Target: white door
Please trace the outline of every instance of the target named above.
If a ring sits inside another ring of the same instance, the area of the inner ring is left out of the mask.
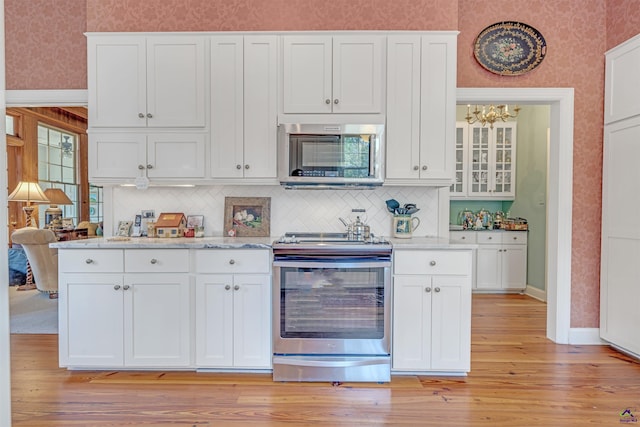
[[[477,250],[476,287],[479,290],[492,290],[501,289],[501,254],[502,254],[500,245],[480,245]]]
[[[118,367],[123,365],[123,280],[122,275],[102,273],[104,274],[64,274],[60,276],[59,311],[59,362],[61,366],[94,367]]]
[[[271,368],[271,345],[272,337],[271,320],[271,281],[269,275],[235,275],[233,287],[233,351],[234,367],[245,368]]]
[[[409,371],[430,369],[431,365],[431,303],[432,293],[430,276],[420,275],[396,275],[393,279],[393,318],[392,365],[394,370],[402,370]]]
[[[384,38],[379,36],[336,36],[333,40],[333,91],[332,104],[334,113],[382,113],[382,51]]]
[[[96,133],[94,132],[89,134],[89,153],[88,158],[90,179],[114,178],[115,179],[134,179],[137,177],[145,175],[147,162],[146,137],[144,134],[127,133]]]
[[[331,113],[333,101],[332,90],[332,38],[328,36],[283,36],[283,107],[284,113]]]
[[[201,127],[205,126],[206,105],[205,100],[205,77],[206,72],[205,61],[205,38],[198,36],[152,36],[147,39],[147,125],[151,127]]]
[[[469,276],[453,276],[449,277],[439,276],[432,279],[432,291],[431,318],[432,322],[431,335],[431,368],[435,370],[470,370],[471,310],[471,285]]]
[[[196,320],[195,330],[196,334],[196,364],[200,367],[217,367],[224,368],[233,366],[233,338],[234,334],[233,293],[233,276],[229,274],[219,274],[215,275],[197,275],[196,280],[196,298],[195,302]]]
[[[502,245],[501,259],[501,279],[503,289],[525,289],[527,284],[527,245]]]
[[[165,133],[149,134],[147,140],[147,152],[146,173],[149,178],[205,178],[205,145],[206,136],[202,133],[184,133]]]
[[[87,48],[88,60],[88,102],[89,126],[94,127],[146,127],[146,43],[144,37],[121,36],[89,36]]]
[[[173,367],[188,366],[190,362],[190,303],[189,280],[186,274],[141,274],[125,274],[124,287],[124,343],[125,365],[131,367]]]

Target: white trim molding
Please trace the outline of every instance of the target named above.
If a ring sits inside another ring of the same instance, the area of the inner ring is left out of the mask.
[[[573,161],[574,95],[574,88],[457,88],[457,104],[508,103],[539,105],[550,105],[550,132],[548,182],[556,183],[548,188],[547,201],[547,260],[546,288],[547,302],[547,337],[556,343],[569,344],[569,336],[571,312],[571,269]]]
[[[524,293],[529,296],[543,302],[546,302],[547,298],[546,291],[532,286],[528,284],[524,292]]]
[[[88,91],[84,89],[72,89],[68,90],[6,90],[6,105],[9,107],[35,107],[58,106],[87,106],[88,102]]]
[[[600,338],[600,332],[599,328],[571,328],[569,332],[569,344],[574,345],[608,345],[608,343]]]

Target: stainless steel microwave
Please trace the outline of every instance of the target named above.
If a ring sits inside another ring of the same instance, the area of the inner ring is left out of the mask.
[[[382,185],[384,177],[383,168],[384,124],[280,124],[278,139],[278,172],[280,183],[289,188],[308,188],[336,187],[377,186]]]

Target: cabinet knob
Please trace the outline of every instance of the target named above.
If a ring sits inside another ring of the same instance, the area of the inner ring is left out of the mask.
[[[247,170],[251,167],[247,164],[245,164],[244,168]]]
[[[436,291],[434,292],[439,292],[442,290],[438,287],[437,286],[434,290]]]
[[[239,164],[237,164],[236,167],[236,169],[240,170],[241,168],[242,170],[242,166]]]
[[[240,289],[240,286],[239,285],[235,285],[234,287],[234,291],[235,289],[236,291]]]
[[[514,235],[513,240],[517,240],[517,237],[515,236]]]
[[[429,168],[425,165],[423,165],[422,168],[422,170],[426,170]]]
[[[225,290],[230,290],[231,286],[230,288],[230,285],[225,285]]]
[[[153,169],[153,165],[151,164],[147,164],[147,169]]]
[[[235,260],[234,259],[230,259],[229,262],[229,264],[233,265],[234,263],[235,265]]]
[[[150,260],[150,263],[153,264],[157,264],[158,262],[158,260],[154,258]]]
[[[85,263],[88,264],[92,264],[94,261],[95,260],[89,258],[85,260]]]
[[[114,290],[119,290],[120,289],[120,285],[115,285],[114,288]]]
[[[143,118],[146,116],[142,113],[139,113],[138,116],[139,118]]]
[[[130,288],[130,286],[128,285],[124,285],[123,288],[123,290],[129,290]]]
[[[492,240],[492,236],[488,236],[488,240]]]
[[[466,236],[461,236],[461,240],[465,240],[466,238]]]
[[[339,104],[339,100],[337,99],[336,99],[334,100],[334,104],[337,104],[335,105]]]
[[[331,102],[331,100],[330,99],[326,99],[325,102],[326,104],[330,104]]]
[[[426,287],[425,290],[425,292],[430,293],[431,291],[431,287]]]
[[[419,166],[415,165],[413,168],[413,170],[417,170],[415,171],[419,170]]]
[[[141,164],[139,164],[138,167],[139,170],[144,170],[145,168],[145,166]]]
[[[437,261],[434,260],[430,261],[430,265],[433,266],[437,265],[436,264],[436,262]]]
[[[154,116],[150,113],[147,113],[146,117],[148,118],[152,118]]]

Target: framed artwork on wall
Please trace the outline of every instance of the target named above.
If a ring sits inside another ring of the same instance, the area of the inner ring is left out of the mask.
[[[224,229],[227,235],[233,237],[266,237],[270,236],[270,197],[225,197]]]

